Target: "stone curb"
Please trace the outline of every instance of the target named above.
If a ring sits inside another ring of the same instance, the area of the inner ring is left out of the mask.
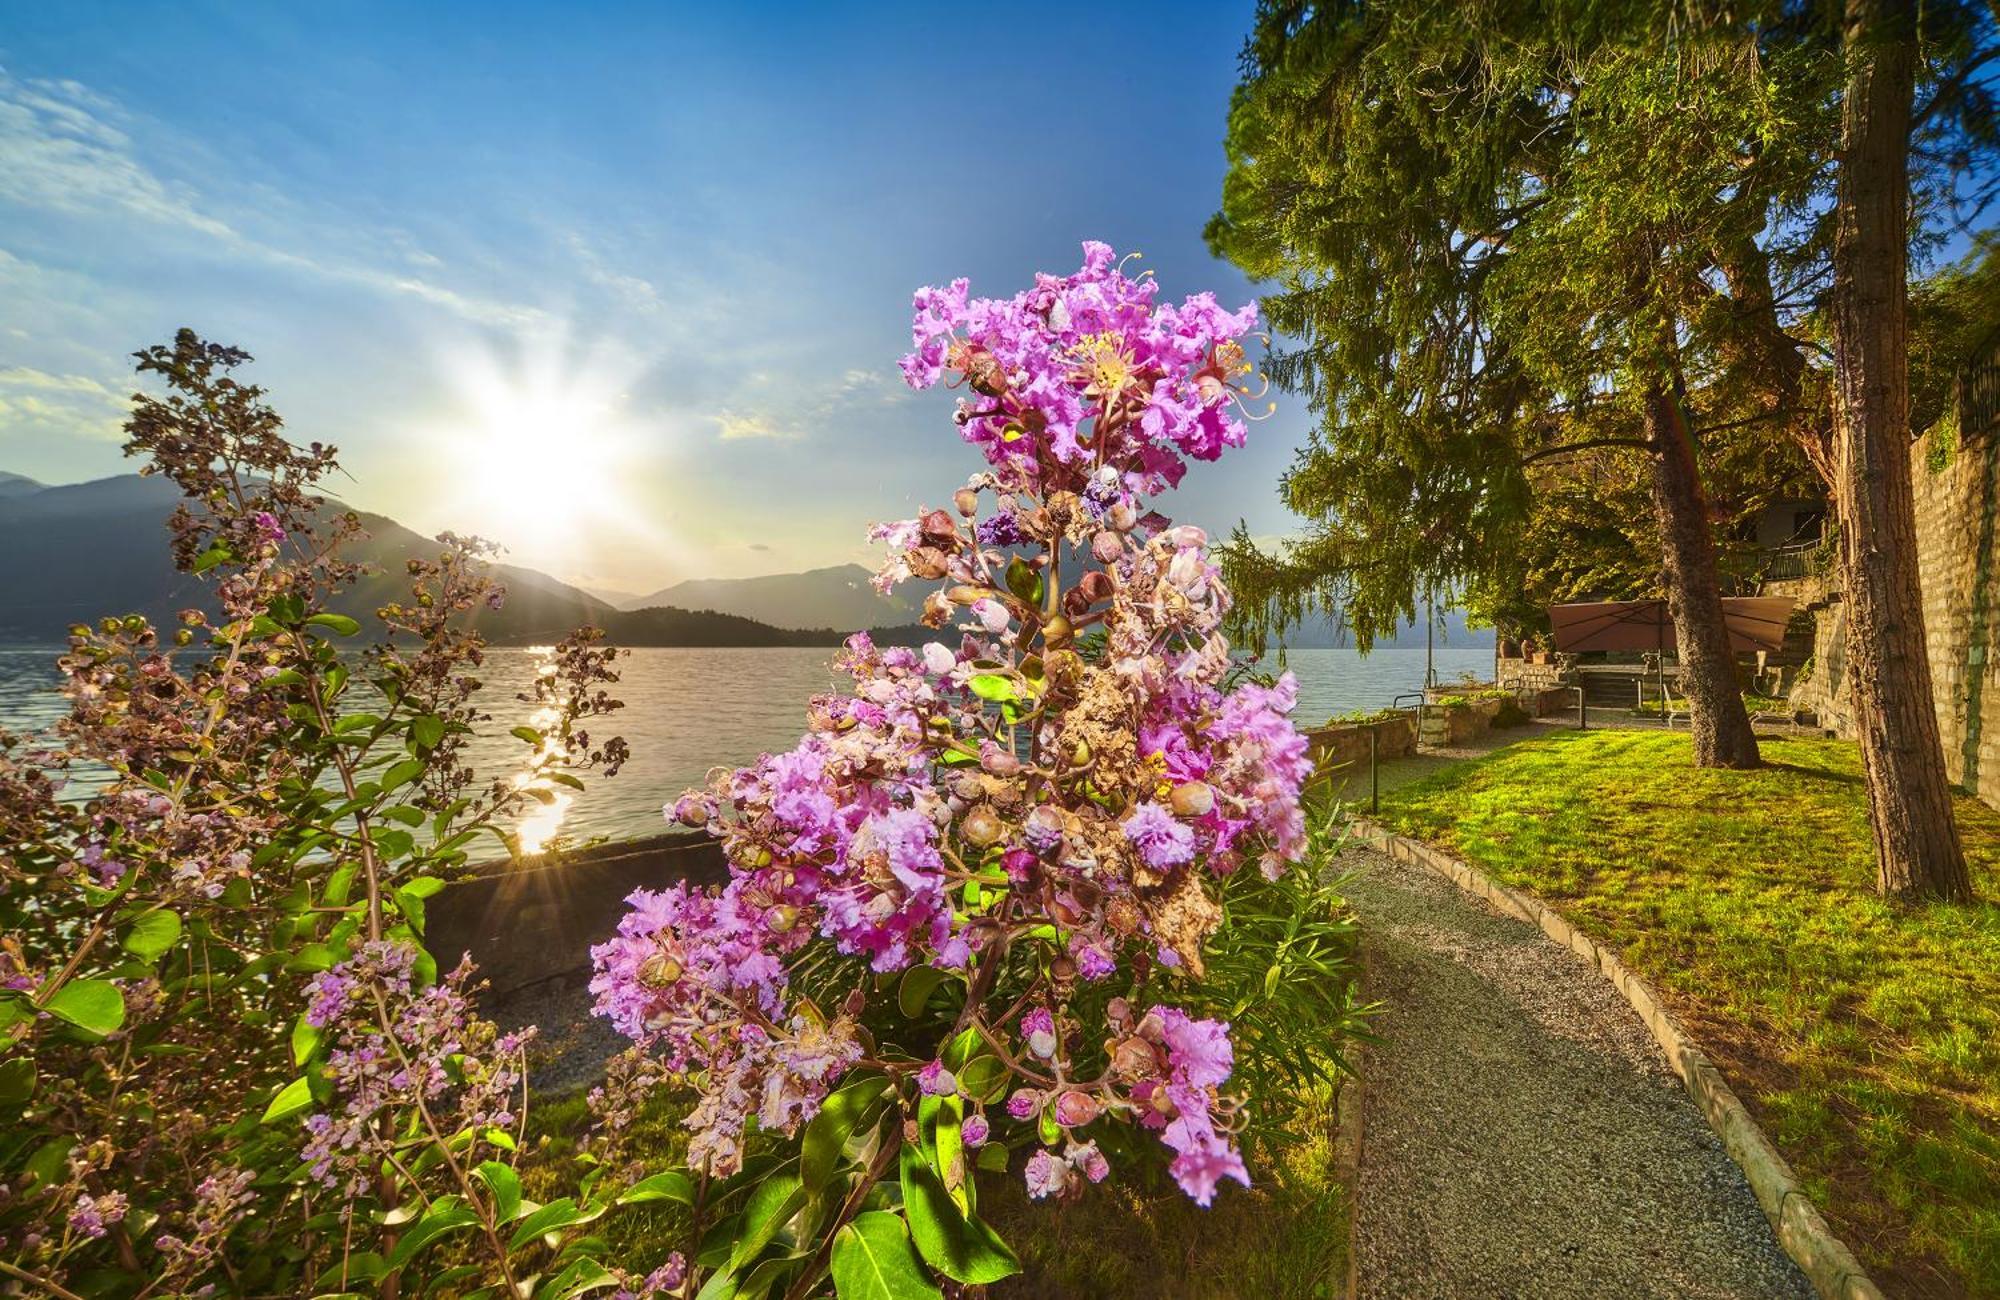
[[[1347,1261],[1341,1294],[1347,1300],[1356,1300],[1359,1295],[1358,1255],[1356,1238],[1357,1206],[1362,1138],[1362,1074],[1365,1062],[1365,1045],[1357,1041],[1348,1053],[1353,1070],[1340,1080],[1335,1110],[1336,1126],[1334,1159],[1335,1176],[1341,1187],[1347,1217],[1346,1238]]]
[[[1883,1294],[1812,1203],[1788,1165],[1705,1054],[1673,1021],[1649,986],[1616,956],[1583,934],[1540,900],[1497,882],[1470,865],[1419,840],[1401,836],[1361,817],[1352,821],[1353,838],[1399,861],[1414,863],[1448,879],[1469,894],[1485,899],[1500,911],[1537,927],[1593,966],[1615,986],[1644,1021],[1731,1158],[1739,1165],[1781,1244],[1824,1300],[1884,1300]]]

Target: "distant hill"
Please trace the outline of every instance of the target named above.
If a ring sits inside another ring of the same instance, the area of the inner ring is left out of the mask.
[[[870,585],[871,571],[859,565],[850,564],[794,573],[749,578],[692,580],[669,586],[633,602],[627,607],[660,606],[712,610],[737,615],[782,628],[803,629],[827,627],[853,629],[914,622],[920,612],[917,604],[901,597],[878,595]]]
[[[164,623],[188,606],[208,607],[208,581],[175,571],[168,553],[167,520],[179,498],[171,482],[129,474],[80,484],[45,487],[14,474],[0,480],[0,639],[54,640],[72,623],[137,612]],[[474,623],[492,642],[520,644],[554,640],[583,623],[601,626],[617,644],[685,646],[835,645],[852,627],[899,622],[891,616],[813,628],[780,628],[722,609],[652,608],[624,611],[533,569],[502,564],[493,570],[508,592],[501,611],[478,610]],[[366,535],[348,554],[376,568],[337,603],[342,611],[361,617],[405,593],[404,563],[410,556],[435,556],[438,545],[387,517],[359,511]],[[884,627],[878,637],[886,643],[913,642],[927,635],[922,628]]]
[[[1309,619],[1277,640],[1292,648],[1351,648],[1355,642],[1347,628],[1328,618],[1320,616]],[[1462,610],[1443,611],[1440,625],[1435,629],[1433,644],[1438,648],[1468,648],[1491,649],[1496,641],[1493,628],[1469,628]],[[1376,639],[1373,649],[1424,649],[1426,642],[1425,627],[1419,622],[1404,624],[1393,637]]]

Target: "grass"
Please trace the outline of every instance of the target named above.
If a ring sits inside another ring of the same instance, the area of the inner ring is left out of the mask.
[[[1718,1061],[1839,1231],[1893,1296],[2000,1297],[2000,904],[1895,906],[1875,895],[1873,849],[1857,748],[1847,742],[1765,739],[1766,768],[1749,772],[1694,770],[1684,733],[1559,732],[1452,767],[1384,796],[1381,821],[1458,853],[1507,883],[1535,892],[1600,941],[1608,941],[1664,994]],[[1962,797],[1958,820],[1980,897],[2000,901],[2000,813]]]
[[[1753,715],[1766,714],[1778,716],[1791,716],[1796,708],[1786,699],[1747,693],[1741,696],[1746,712]],[[1658,717],[1662,714],[1662,703],[1657,699],[1645,701],[1629,710],[1632,715]]]

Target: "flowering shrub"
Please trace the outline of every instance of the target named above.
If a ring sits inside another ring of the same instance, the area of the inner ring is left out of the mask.
[[[174,558],[213,611],[188,610],[170,631],[133,616],[75,628],[60,663],[71,712],[53,743],[0,742],[0,1290],[59,1295],[418,1293],[431,1281],[553,1298],[626,1281],[629,1295],[678,1285],[676,1261],[636,1281],[597,1262],[581,1230],[613,1197],[593,1181],[544,1206],[522,1196],[523,1035],[502,1035],[473,1012],[469,966],[442,977],[421,945],[426,906],[483,832],[498,836],[536,789],[623,762],[621,740],[594,741],[582,724],[612,711],[613,655],[588,628],[558,646],[555,671],[532,688],[553,724],[521,733],[533,787],[476,784],[465,742],[488,717],[475,706],[482,649],[466,618],[502,595],[478,570],[481,545],[445,536],[438,557],[409,560],[408,596],[377,611],[386,638],[357,655],[338,648],[361,627],[330,604],[358,575],[340,553],[356,524],[311,493],[335,462],[331,448],[291,446],[259,391],[229,377],[246,356],[182,332],[173,345],[140,353],[139,370],[165,380],[170,395],[137,399],[126,446],[185,493],[172,525]]]
[[[829,1276],[841,1296],[928,1295],[1009,1275],[1017,1261],[977,1215],[974,1168],[1016,1167],[1034,1198],[1069,1198],[1111,1175],[1113,1154],[1154,1142],[1187,1195],[1207,1206],[1225,1181],[1248,1185],[1230,1024],[1194,1008],[1233,872],[1279,877],[1306,847],[1299,794],[1312,762],[1290,719],[1295,683],[1238,681],[1219,627],[1230,603],[1200,529],[1172,524],[1146,501],[1243,439],[1241,336],[1256,324],[1255,308],[1226,312],[1207,294],[1161,304],[1151,277],[1129,278],[1104,245],[1087,244],[1083,268],[1005,300],[969,299],[966,281],[919,291],[905,376],[913,387],[962,386],[956,423],[989,464],[942,508],[872,530],[890,551],[877,585],[931,581],[923,618],[940,636],[917,652],[851,637],[838,664],[855,679],[852,695],[816,697],[800,744],[680,797],[666,813],[721,840],[731,869],[724,886],[636,892],[615,937],[594,949],[596,1007],[649,1059],[694,1088],[686,1177],[673,1190],[719,1221],[693,1248],[689,1288],[707,1270],[706,1294],[808,1295]],[[757,1136],[799,1137],[796,1157],[762,1153]]]

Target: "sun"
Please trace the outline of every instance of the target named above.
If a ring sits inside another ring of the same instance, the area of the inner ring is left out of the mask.
[[[539,364],[509,365],[493,353],[479,352],[457,358],[451,369],[455,398],[448,413],[425,431],[425,441],[436,460],[440,515],[456,527],[501,544],[517,562],[557,568],[582,566],[608,546],[651,531],[635,498],[635,485],[644,479],[639,449],[646,443],[629,411],[625,383],[616,369],[572,360],[566,365],[547,355]]]
[[[582,392],[506,393],[494,393],[465,433],[463,490],[478,502],[480,516],[504,523],[510,545],[538,545],[580,531],[592,517],[602,517],[620,491],[621,447],[616,409],[601,397]]]

